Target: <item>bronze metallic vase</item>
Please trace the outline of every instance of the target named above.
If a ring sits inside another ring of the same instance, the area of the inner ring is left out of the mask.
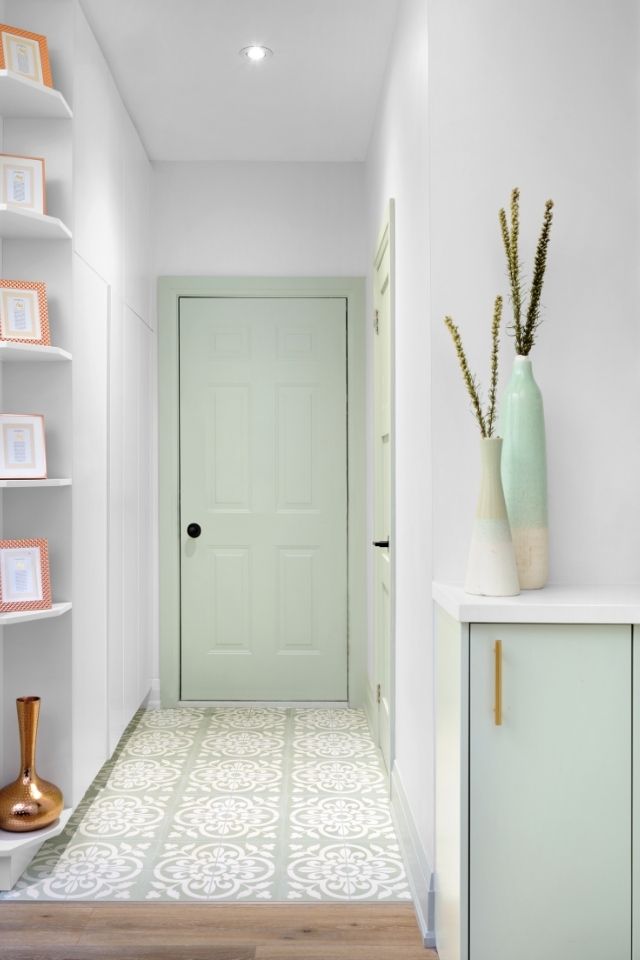
[[[40,709],[40,697],[19,697],[16,702],[20,740],[21,756],[20,774],[16,780],[0,790],[0,829],[13,832],[25,832],[39,830],[49,825],[58,818],[63,808],[63,797],[59,788],[38,776],[35,769],[35,756],[38,721]]]

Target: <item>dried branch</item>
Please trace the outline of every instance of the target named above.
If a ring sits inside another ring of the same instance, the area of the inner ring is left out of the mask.
[[[488,408],[485,420],[487,437],[492,437],[494,428],[496,412],[496,398],[498,377],[499,332],[502,313],[503,301],[501,296],[497,296],[495,302],[492,324],[491,378],[490,383]]]
[[[553,200],[546,200],[545,210],[541,232],[538,241],[534,263],[534,269],[528,310],[522,338],[522,355],[528,355],[535,341],[535,332],[540,323],[540,303],[546,267],[548,246],[550,238],[550,231],[553,218]]]
[[[463,346],[458,328],[453,321],[451,317],[445,316],[444,322],[450,333],[453,340],[465,384],[471,400],[476,419],[480,427],[481,433],[483,438],[487,436],[481,405],[479,394],[479,388],[475,378],[471,373]]]
[[[500,229],[506,256],[514,318],[513,328],[517,353],[524,356],[528,355],[535,342],[535,332],[540,323],[540,302],[543,284],[552,219],[553,200],[546,201],[542,230],[539,238],[534,263],[534,270],[526,321],[522,322],[522,294],[521,265],[519,261],[519,188],[513,188],[511,195],[511,232],[509,228],[504,208],[499,210]]]
[[[472,408],[483,438],[492,437],[495,422],[498,373],[499,330],[503,303],[502,297],[498,296],[495,301],[492,326],[491,376],[486,419],[483,415],[479,385],[470,370],[458,328],[450,316],[444,317],[444,322],[450,333],[453,341],[464,381],[472,403]]]

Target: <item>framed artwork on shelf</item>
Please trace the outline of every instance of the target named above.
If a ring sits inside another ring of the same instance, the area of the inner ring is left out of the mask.
[[[53,84],[46,36],[40,35],[5,24],[0,24],[0,69],[5,69],[26,79],[51,87]]]
[[[41,214],[46,213],[45,162],[44,158],[24,156],[0,153],[0,202],[5,204],[14,209],[22,209]]]
[[[47,479],[44,416],[36,414],[22,414],[0,413],[0,479]]]
[[[14,540],[0,540],[0,613],[47,609],[52,607],[48,552],[48,542],[44,539],[18,539]]]
[[[0,279],[0,341],[21,342],[47,346],[51,343],[49,326],[46,287],[45,282]]]

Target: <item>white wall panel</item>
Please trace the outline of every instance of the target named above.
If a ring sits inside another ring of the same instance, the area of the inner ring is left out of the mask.
[[[96,41],[80,10],[76,19],[76,46],[74,120],[74,180],[75,202],[74,247],[87,263],[116,289],[121,289],[124,195],[123,136],[124,110],[113,80]]]
[[[122,133],[124,153],[124,222],[123,249],[124,299],[128,307],[144,321],[153,327],[153,318],[150,312],[150,290],[151,284],[150,269],[151,219],[151,182],[149,161],[131,121],[126,114],[122,119]]]
[[[75,328],[73,359],[73,422],[74,444],[73,482],[73,541],[72,546],[74,597],[74,622],[72,664],[73,682],[74,790],[76,798],[81,797],[98,769],[107,757],[107,741],[108,539],[108,364],[109,287],[80,257],[74,256],[74,314],[83,320]]]

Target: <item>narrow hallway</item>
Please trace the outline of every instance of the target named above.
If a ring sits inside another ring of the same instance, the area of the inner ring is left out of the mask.
[[[124,735],[113,758],[103,768],[62,835],[45,843],[15,888],[2,896],[7,900],[111,901],[410,901],[409,888],[391,817],[386,779],[363,711],[343,709],[220,708],[140,710]]]

